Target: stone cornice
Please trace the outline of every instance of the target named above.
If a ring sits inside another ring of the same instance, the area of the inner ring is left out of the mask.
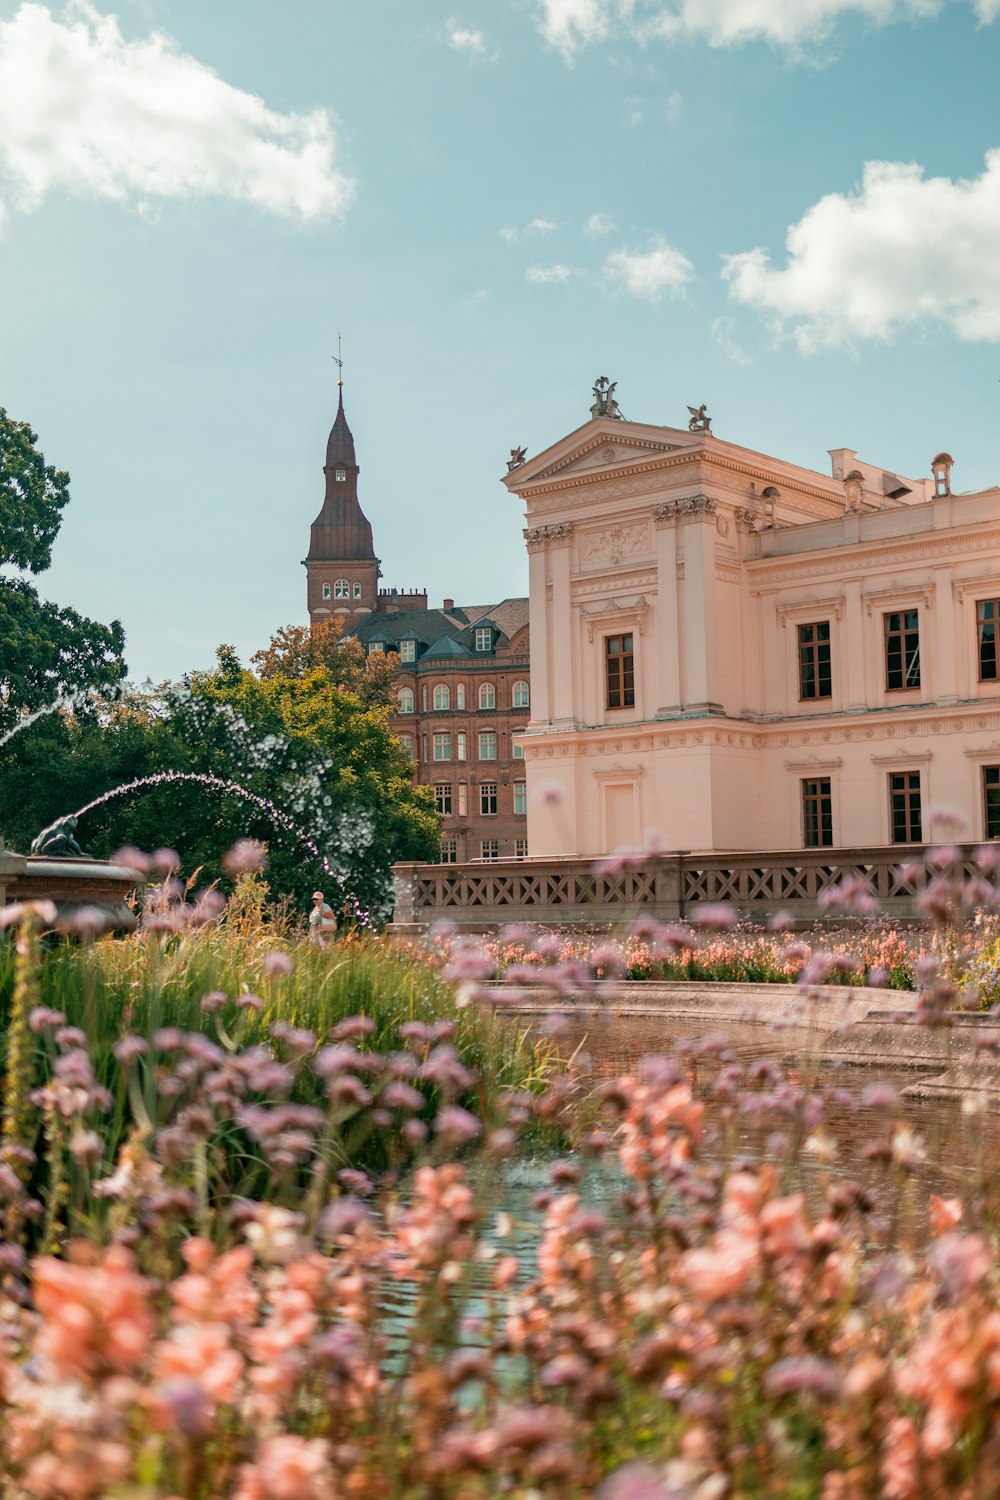
[[[864,573],[880,563],[904,562],[908,559],[932,558],[943,553],[948,554],[957,562],[959,547],[963,555],[973,552],[994,551],[1000,546],[1000,525],[984,529],[978,528],[966,536],[957,537],[954,529],[917,533],[911,537],[899,536],[868,542],[862,541],[841,543],[833,547],[775,557],[747,559],[744,564],[749,579],[763,592],[763,586],[773,581],[773,587],[779,588],[792,579],[807,579],[819,576],[828,577],[842,567],[853,573]]]
[[[656,526],[666,525],[676,519],[686,520],[693,517],[704,518],[716,515],[718,504],[716,500],[700,493],[693,496],[675,499],[653,505],[651,509]]]
[[[573,730],[553,730],[538,726],[525,742],[526,759],[535,760],[573,753],[583,756],[632,750],[665,750],[701,745],[744,750],[793,752],[802,748],[826,762],[836,755],[834,747],[849,744],[893,746],[884,759],[921,759],[933,752],[906,748],[913,740],[923,737],[982,734],[1000,735],[1000,705],[993,701],[988,704],[972,703],[837,716],[836,721],[783,721],[765,726],[741,720],[711,718],[641,721],[631,725],[586,727]],[[1000,751],[1000,738],[986,748],[963,747],[963,753],[973,759]]]

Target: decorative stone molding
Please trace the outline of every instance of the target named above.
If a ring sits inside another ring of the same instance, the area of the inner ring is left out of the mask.
[[[820,616],[825,612],[832,614],[837,621],[841,620],[844,611],[845,599],[844,594],[820,599],[793,603],[775,604],[775,610],[782,629],[787,628],[787,619],[801,613],[803,619]],[[763,592],[759,590],[751,590],[753,597],[760,597]]]
[[[601,531],[588,534],[582,540],[584,552],[583,563],[593,562],[619,564],[624,558],[651,551],[648,523],[629,524],[615,523]]]
[[[834,771],[842,768],[843,762],[842,757],[833,757],[824,759],[814,755],[802,760],[792,760],[786,759],[784,763],[785,769],[792,772],[807,773],[819,771]]]
[[[886,768],[899,766],[904,768],[914,763],[929,762],[933,757],[933,752],[929,750],[920,751],[912,750],[908,751],[901,748],[898,753],[886,755],[872,755],[871,760],[873,765]]]
[[[738,530],[746,533],[753,534],[757,532],[757,515],[754,511],[744,507],[738,507],[735,512],[735,519]]]
[[[657,575],[655,568],[642,568],[591,576],[571,579],[571,594],[574,599],[607,594],[614,590],[631,589],[639,590],[656,587]]]
[[[591,607],[581,606],[581,617],[586,625],[589,644],[593,642],[595,625],[622,622],[633,623],[640,636],[644,635],[649,606],[645,596],[641,595],[633,601],[622,601],[612,598],[607,600],[604,604]]]
[[[693,516],[698,517],[716,516],[718,501],[700,494],[693,496],[661,503],[651,507],[655,524],[667,524],[675,518],[686,519]]]
[[[523,532],[529,552],[541,550],[549,543],[565,546],[569,544],[572,533],[572,523],[567,522],[527,528]]]
[[[883,607],[896,601],[919,599],[927,609],[933,604],[935,589],[934,583],[930,581],[921,584],[903,585],[894,584],[890,587],[863,593],[862,598],[867,616],[871,616],[876,607]]]
[[[984,574],[972,578],[952,579],[952,589],[959,603],[964,603],[968,594],[981,594],[986,598],[986,591],[991,589],[1000,595],[1000,574]]]
[[[637,781],[644,773],[645,766],[642,763],[627,767],[617,763],[610,767],[591,767],[591,776],[598,781],[613,781],[627,778]]]

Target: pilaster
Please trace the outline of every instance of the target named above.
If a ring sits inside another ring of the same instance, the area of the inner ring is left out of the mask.
[[[677,568],[677,513],[671,502],[652,506],[656,542],[658,607],[658,655],[659,677],[657,695],[661,706],[656,709],[657,719],[673,718],[681,714],[680,654],[681,646]]]

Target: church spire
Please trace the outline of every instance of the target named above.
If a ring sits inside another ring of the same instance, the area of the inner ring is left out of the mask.
[[[328,438],[324,468],[325,480],[325,496],[322,508],[312,526],[308,561],[358,560],[375,561],[371,525],[358,503],[357,484],[359,471],[353,435],[348,425],[343,400],[343,378],[338,380],[338,410]]]

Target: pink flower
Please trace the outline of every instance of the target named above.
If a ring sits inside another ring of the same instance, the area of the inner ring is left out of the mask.
[[[333,1494],[330,1481],[328,1444],[323,1439],[308,1439],[288,1433],[263,1439],[258,1446],[255,1463],[244,1466],[234,1500],[326,1500]]]
[[[755,1239],[742,1231],[722,1228],[711,1246],[687,1251],[680,1257],[679,1266],[680,1277],[694,1296],[704,1304],[740,1296],[759,1267],[759,1248]]]

